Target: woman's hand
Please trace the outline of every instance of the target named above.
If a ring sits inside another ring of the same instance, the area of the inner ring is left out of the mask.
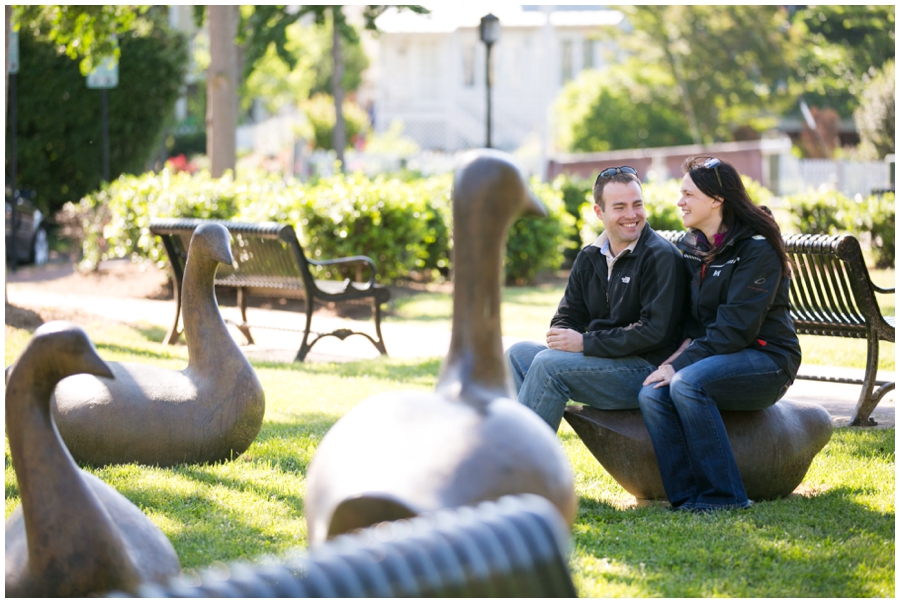
[[[675,370],[670,364],[662,365],[648,376],[643,383],[644,387],[656,382],[655,388],[659,388],[668,385],[671,381],[675,374]]]
[[[583,352],[583,335],[575,330],[563,328],[551,327],[547,333],[546,338],[547,344],[550,349],[572,352]]]

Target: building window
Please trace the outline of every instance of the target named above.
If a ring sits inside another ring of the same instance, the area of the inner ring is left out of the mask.
[[[418,61],[419,65],[417,82],[419,86],[419,92],[418,97],[423,100],[437,100],[439,97],[439,88],[440,84],[439,79],[440,73],[438,55],[438,48],[436,43],[431,40],[422,44],[418,54]]]
[[[474,44],[468,44],[463,49],[463,86],[468,87],[473,87],[475,84],[475,56],[476,52]]]
[[[583,42],[583,69],[592,69],[596,67],[595,56],[595,49],[597,44],[597,40],[585,39]]]
[[[573,44],[572,40],[563,40],[561,43],[561,65],[562,83],[564,84],[573,79],[574,73],[574,67]]]

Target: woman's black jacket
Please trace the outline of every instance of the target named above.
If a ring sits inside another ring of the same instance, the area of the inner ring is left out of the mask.
[[[694,340],[671,364],[676,371],[710,356],[733,353],[749,347],[770,355],[792,381],[796,376],[801,359],[799,342],[790,316],[789,301],[790,277],[783,275],[782,265],[777,253],[763,236],[752,233],[727,241],[707,267],[697,254],[697,231],[689,231],[677,245],[683,251],[684,264],[690,279],[690,315],[685,323],[685,336]]]

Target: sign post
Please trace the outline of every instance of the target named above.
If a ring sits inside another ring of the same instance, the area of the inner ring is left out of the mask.
[[[111,57],[106,57],[87,77],[87,88],[92,89],[101,89],[102,141],[103,162],[102,166],[103,180],[109,183],[109,151],[108,128],[108,89],[118,87],[118,62]]]
[[[20,222],[17,218],[17,203],[18,197],[16,193],[17,181],[17,155],[16,144],[17,140],[16,123],[16,81],[19,68],[19,43],[17,31],[10,31],[7,59],[9,76],[7,93],[8,127],[10,134],[8,154],[9,160],[8,171],[10,182],[4,184],[11,187],[10,193],[11,197],[7,199],[12,212],[10,218],[14,236],[8,237],[9,249],[6,249],[6,255],[10,258],[11,268],[14,273],[17,269],[18,257],[16,246],[16,225]]]

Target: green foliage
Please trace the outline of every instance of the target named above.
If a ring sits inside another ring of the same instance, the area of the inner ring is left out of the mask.
[[[165,252],[149,230],[150,219],[157,217],[188,217],[208,219],[227,219],[235,215],[237,206],[263,196],[268,197],[277,186],[273,180],[256,179],[236,187],[231,178],[212,179],[205,170],[193,176],[185,172],[173,173],[165,169],[158,174],[150,172],[140,176],[124,175],[95,193],[85,196],[77,205],[70,203],[65,206],[58,219],[67,229],[68,235],[82,239],[83,258],[78,268],[84,270],[95,269],[100,260],[127,256],[145,257],[162,264],[165,259]]]
[[[333,149],[332,132],[334,128],[336,118],[333,98],[325,94],[317,94],[302,103],[302,108],[305,112],[314,130],[315,147],[321,149]],[[370,126],[367,113],[353,101],[345,100],[343,104],[343,113],[345,120],[348,144],[355,138],[365,133]]]
[[[809,105],[834,108],[844,118],[851,116],[858,105],[866,83],[885,62],[894,58],[895,36],[895,7],[891,5],[878,6],[866,5],[812,5],[796,12],[792,21],[804,41],[797,48],[798,56],[797,69],[794,78],[800,86],[800,91]]]
[[[559,147],[565,151],[600,152],[612,150],[688,144],[692,141],[688,123],[672,76],[660,65],[632,58],[625,63],[611,65],[599,70],[585,70],[562,90],[555,104]]]
[[[83,198],[78,204],[68,203],[59,215],[65,235],[75,239],[85,254],[80,269],[94,269],[100,260],[127,256],[148,258],[163,266],[165,259],[164,252],[148,231],[151,218],[188,217],[256,222],[273,220],[293,224],[308,255],[315,260],[366,254],[377,262],[379,283],[411,278],[431,279],[448,273],[452,229],[451,174],[413,179],[379,176],[371,180],[359,174],[338,174],[309,184],[297,183],[286,184],[275,176],[259,173],[212,179],[204,169],[191,176],[187,172],[173,173],[166,169],[158,174],[148,173],[141,176],[122,176],[99,191]],[[560,268],[567,233],[573,229],[574,218],[567,213],[558,189],[534,181],[531,187],[549,209],[550,219],[521,219],[513,225],[508,238],[506,272],[509,282],[528,283],[541,271]],[[353,278],[355,274],[335,272],[323,269],[321,278]]]
[[[751,125],[757,130],[775,125],[773,117],[792,106],[795,98],[786,84],[793,75],[799,37],[790,26],[787,11],[782,7],[770,5],[654,5],[621,7],[636,30],[633,35],[623,36],[622,45],[641,58],[644,68],[658,64],[667,71],[669,81],[675,82],[672,92],[686,101],[682,109],[690,122],[689,112],[693,113],[700,142],[707,143],[731,139],[732,133],[738,126]]]
[[[664,181],[657,180],[642,185],[646,218],[653,229],[658,231],[667,230],[683,230],[684,228],[681,218],[681,212],[676,204],[680,196],[680,190],[681,180],[669,179]]]
[[[444,268],[447,262],[449,234],[448,225],[441,213],[431,204],[436,197],[449,195],[449,177],[444,176],[438,181],[427,182],[422,180],[408,182],[380,177],[371,180],[359,174],[346,175],[338,174],[320,181],[308,188],[293,187],[283,198],[290,203],[289,207],[275,206],[273,215],[286,217],[298,225],[308,253],[312,259],[325,259],[363,254],[374,259],[378,269],[378,278],[382,283],[409,277],[412,272]],[[261,216],[273,216],[271,200],[263,199],[239,212],[238,218],[254,220]],[[344,278],[351,275],[326,272],[324,278]]]
[[[887,61],[866,86],[862,93],[859,106],[854,113],[854,118],[860,137],[860,146],[869,156],[879,159],[895,151],[895,63],[893,59]]]
[[[593,203],[593,196],[592,192],[593,182],[589,179],[563,174],[556,177],[551,186],[560,193],[567,213],[574,218],[574,223],[567,236],[567,243],[563,251],[565,261],[564,266],[570,266],[584,244],[582,234],[585,224],[582,214],[583,206],[591,207]]]
[[[114,5],[19,5],[14,8],[13,21],[21,31],[27,31],[33,37],[53,44],[73,60],[80,59],[79,66],[81,75],[86,76],[106,57],[112,57],[118,61],[122,55],[113,37],[138,30],[142,36],[146,36],[154,25],[140,17],[148,12],[149,6]]]
[[[414,155],[420,151],[419,145],[411,138],[403,134],[404,127],[401,120],[395,119],[390,126],[385,132],[379,133],[372,129],[368,130],[365,148],[367,153],[378,154],[398,155],[402,157]]]
[[[559,269],[564,259],[563,252],[566,247],[566,242],[574,228],[575,218],[568,213],[560,191],[553,186],[533,180],[530,185],[534,193],[547,206],[549,218],[521,217],[511,226],[507,242],[507,248],[504,264],[507,283],[520,285],[532,282],[537,274],[545,271]]]
[[[830,190],[809,191],[789,197],[784,200],[793,218],[793,226],[802,234],[826,234],[830,235],[849,233],[859,238],[870,238],[872,251],[878,268],[894,267],[895,257],[895,197],[893,193],[851,199],[838,192]]]
[[[873,195],[866,198],[861,204],[862,218],[857,222],[864,231],[871,233],[871,244],[874,257],[877,268],[893,268],[895,264],[895,239],[896,235],[895,216],[896,206],[894,193],[887,193],[883,195]]]
[[[848,225],[855,225],[858,211],[854,202],[840,192],[823,188],[819,190],[812,190],[786,197],[784,201],[792,216],[794,228],[802,234],[826,234],[831,235],[848,231]]]
[[[36,40],[28,28],[21,28],[19,41],[21,65],[16,84],[17,181],[22,186],[36,189],[38,207],[50,216],[67,201],[77,199],[100,186],[102,172],[101,91],[88,89],[76,63],[66,56],[58,54],[53,44]],[[182,36],[170,30],[162,14],[151,10],[144,20],[152,19],[153,27],[145,36],[133,31],[120,36],[119,86],[108,92],[109,161],[111,179],[123,173],[142,171],[145,161],[157,150],[156,145],[166,118],[171,113],[181,85],[187,61],[186,45]]]

